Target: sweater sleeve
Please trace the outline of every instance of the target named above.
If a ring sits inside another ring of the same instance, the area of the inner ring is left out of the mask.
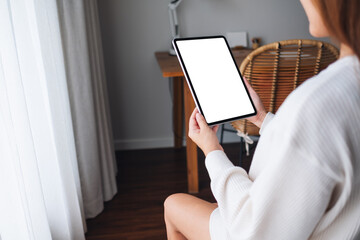
[[[317,223],[325,211],[332,193],[327,189],[332,189],[333,185],[321,171],[307,162],[296,160],[271,167],[265,171],[254,182],[250,179],[245,170],[239,167],[234,167],[223,151],[214,151],[207,156],[206,163],[211,180],[211,188],[218,204],[221,218],[225,225],[230,236],[236,236],[240,239],[308,239],[315,227]]]
[[[321,151],[317,151],[328,136],[319,134],[317,132],[326,132],[321,126],[321,122],[316,126],[311,127],[313,121],[303,120],[300,114],[294,117],[294,121],[290,120],[291,124],[286,124],[277,118],[276,126],[261,137],[257,148],[265,148],[266,150],[254,156],[264,159],[265,164],[254,180],[242,168],[234,166],[223,151],[213,151],[207,155],[205,162],[211,181],[211,189],[217,201],[221,219],[231,239],[300,239],[308,239],[327,209],[336,181],[336,177],[331,176],[331,172],[324,164],[328,155]],[[330,126],[322,126],[326,128]],[[218,226],[210,226],[215,228]]]

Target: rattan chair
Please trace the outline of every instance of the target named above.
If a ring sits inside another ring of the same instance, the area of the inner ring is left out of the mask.
[[[288,95],[298,86],[307,79],[317,74],[338,58],[339,54],[338,49],[331,44],[315,40],[286,40],[265,45],[253,51],[245,58],[240,67],[240,70],[243,75],[250,83],[261,99],[267,111],[275,113]],[[231,123],[234,129],[242,133],[250,135],[259,135],[259,128],[248,121],[243,119]],[[224,128],[223,126],[221,135],[223,135]]]

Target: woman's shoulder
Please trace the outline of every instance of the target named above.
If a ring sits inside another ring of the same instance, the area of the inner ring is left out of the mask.
[[[344,152],[344,146],[349,146],[354,144],[360,142],[360,99],[360,69],[357,60],[346,58],[333,64],[318,75],[308,80],[290,94],[276,114],[273,119],[264,130],[263,138],[275,143],[280,142],[288,146],[291,151],[299,151],[302,155],[314,158],[310,161],[325,168],[328,173],[333,174],[343,162],[338,154]],[[326,163],[321,161],[326,158]]]
[[[358,59],[354,56],[349,56],[338,60],[332,64],[326,69],[317,75],[307,80],[293,92],[289,96],[283,104],[284,108],[290,108],[293,112],[297,110],[303,113],[318,112],[318,111],[332,115],[337,114],[340,112],[351,112],[356,111],[360,112],[360,64]],[[279,109],[279,113],[281,113],[281,109]]]
[[[360,105],[360,68],[358,60],[350,57],[349,58],[341,59],[336,62],[323,71],[318,75],[308,80],[291,93],[277,112],[269,127],[286,139],[290,140],[293,137],[297,139],[301,136],[308,142],[308,136],[315,134],[312,139],[319,142],[324,141],[329,138],[333,138],[335,135],[342,139],[348,138],[349,132],[360,134]]]
[[[330,91],[335,88],[341,89],[345,89],[350,87],[354,90],[360,87],[360,63],[357,57],[352,55],[342,58],[331,64],[317,75],[311,78],[305,82],[304,86],[311,87],[311,85],[315,86],[314,90],[321,91],[325,90]],[[354,93],[360,93],[358,92],[354,91]]]

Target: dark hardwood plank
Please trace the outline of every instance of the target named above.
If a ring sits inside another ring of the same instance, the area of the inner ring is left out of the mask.
[[[146,239],[150,240],[154,239],[166,239],[166,235],[165,226],[163,218],[163,203],[167,196],[180,192],[187,193],[186,153],[185,148],[168,148],[166,149],[136,150],[128,151],[120,151],[116,153],[118,168],[118,194],[110,201],[105,203],[105,207],[103,212],[95,218],[87,220],[88,231],[86,235],[86,239],[91,240],[111,240],[115,239],[134,240]],[[199,193],[193,195],[208,201],[216,202],[210,190],[210,181],[204,163],[204,155],[198,150],[199,168]],[[224,147],[225,151],[234,164],[237,164],[239,157],[239,144],[226,144]],[[252,156],[247,157],[243,154],[244,159],[243,161],[245,170],[249,168]]]

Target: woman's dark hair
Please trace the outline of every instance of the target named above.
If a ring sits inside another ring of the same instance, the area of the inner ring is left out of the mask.
[[[352,49],[360,60],[360,0],[313,0],[315,7],[317,7],[323,19],[324,23],[328,30],[331,36],[335,38],[339,41],[347,45]]]

